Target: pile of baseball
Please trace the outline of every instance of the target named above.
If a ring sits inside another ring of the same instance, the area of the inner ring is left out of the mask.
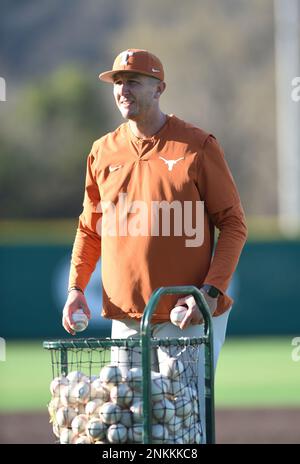
[[[101,369],[99,377],[88,377],[79,371],[72,371],[68,375],[54,378],[50,385],[52,397],[48,407],[54,433],[62,444],[69,444],[142,443],[143,435],[142,368],[134,367],[125,372],[115,365],[107,365]],[[175,358],[169,358],[166,362],[160,364],[160,373],[151,371],[152,383],[152,443],[192,444],[201,443],[202,431],[199,416],[197,394],[196,388],[184,385],[180,380],[183,369],[182,363]]]

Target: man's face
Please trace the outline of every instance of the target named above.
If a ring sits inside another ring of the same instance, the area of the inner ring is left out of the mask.
[[[158,101],[160,81],[154,78],[135,73],[121,72],[114,76],[114,95],[116,103],[122,115],[125,119],[129,119],[137,121],[142,119],[146,119],[153,109],[158,105]]]

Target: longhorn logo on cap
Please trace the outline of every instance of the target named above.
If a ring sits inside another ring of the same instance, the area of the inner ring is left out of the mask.
[[[126,50],[128,51],[125,51],[120,54],[121,58],[121,62],[119,63],[122,65],[126,65],[124,66],[128,65],[128,61],[130,56],[133,56],[134,52],[130,51]]]

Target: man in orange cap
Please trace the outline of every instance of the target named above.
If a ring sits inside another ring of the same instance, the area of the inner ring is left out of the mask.
[[[129,120],[130,127],[135,135],[141,138],[151,136],[159,131],[166,121],[166,115],[162,113],[159,107],[159,98],[165,89],[163,66],[159,59],[149,52],[142,50],[131,49],[123,52],[117,56],[114,62],[112,70],[100,74],[100,79],[114,84],[114,94],[117,105],[123,117]],[[123,81],[125,85],[125,89],[123,89]]]
[[[162,286],[193,285],[201,289],[213,316],[214,332],[214,363],[215,367],[224,338],[232,300],[226,293],[231,278],[236,268],[247,234],[244,214],[237,189],[221,148],[214,136],[175,117],[162,112],[159,105],[160,97],[166,87],[162,62],[147,50],[129,49],[117,55],[112,69],[99,75],[100,79],[113,84],[115,102],[126,122],[112,132],[95,141],[88,157],[84,203],[73,248],[69,282],[69,295],[63,311],[63,325],[69,333],[74,334],[71,325],[72,313],[82,306],[89,318],[90,312],[84,294],[85,288],[100,256],[102,260],[103,316],[113,320],[112,338],[139,336],[139,322],[146,304],[154,290]],[[179,298],[174,295],[165,295],[161,300],[152,319],[152,334],[156,337],[200,336],[203,330],[202,317],[193,297],[189,295]],[[170,323],[170,311],[176,305],[186,305],[186,314],[179,328]],[[214,251],[214,227],[219,228],[220,234]]]

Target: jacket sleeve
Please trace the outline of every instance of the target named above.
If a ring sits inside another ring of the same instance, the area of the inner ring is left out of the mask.
[[[89,155],[87,161],[87,166],[83,210],[79,218],[77,231],[72,251],[71,263],[69,279],[69,287],[76,286],[84,290],[87,285],[99,259],[101,254],[101,206],[99,189],[96,180],[95,157],[92,151]]]
[[[209,270],[204,282],[206,284],[210,284],[216,287],[224,293],[228,287],[232,276],[236,268],[244,245],[247,237],[247,228],[244,211],[242,206],[237,188],[232,175],[224,157],[224,152],[214,137],[211,134],[207,139],[202,153],[201,174],[201,179],[202,193],[209,220],[212,228],[216,227],[219,231],[218,237],[214,253]]]
[[[228,287],[233,274],[236,268],[244,245],[247,237],[247,227],[244,212],[241,203],[237,203],[237,204],[217,213],[212,214],[210,218],[214,226],[219,230],[219,234],[216,245],[215,250],[208,273],[203,283],[212,285],[218,288],[223,293],[225,293]]]

